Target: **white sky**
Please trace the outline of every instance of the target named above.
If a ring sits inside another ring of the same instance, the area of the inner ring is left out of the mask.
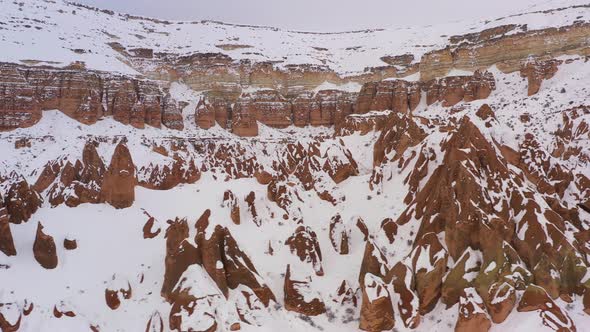
[[[494,18],[521,11],[533,5],[542,3],[548,0],[494,0],[490,1],[472,0],[73,0],[94,6],[132,14],[175,20],[195,20],[208,19],[232,23],[273,26],[286,29],[329,32],[393,26],[419,26],[467,19]]]

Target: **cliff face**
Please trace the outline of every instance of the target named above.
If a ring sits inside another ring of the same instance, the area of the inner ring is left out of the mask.
[[[240,330],[323,331],[453,330],[458,331],[521,330],[582,331],[590,320],[590,125],[587,5],[572,6],[507,17],[442,33],[425,27],[420,41],[387,29],[337,34],[307,34],[208,22],[162,22],[54,2],[0,4],[14,16],[0,26],[0,43],[8,52],[0,55],[0,186],[0,273],[4,292],[0,292],[0,331],[27,331],[31,328],[104,331],[236,331]],[[95,30],[83,30],[94,49],[61,31],[78,62],[67,65],[48,59],[30,61],[26,48],[15,61],[9,39],[25,28],[51,33],[57,16],[68,22],[83,19]],[[346,72],[342,63],[358,57],[378,59],[361,70]],[[255,41],[278,36],[285,39],[284,48],[273,49]],[[200,49],[184,43],[202,31]],[[37,21],[21,19],[18,8],[31,13]],[[540,17],[558,25],[551,28],[538,23]],[[114,71],[96,69],[106,62]]]
[[[167,91],[159,87],[156,82],[78,68],[60,69],[45,67],[34,67],[4,63],[0,65],[0,91],[2,91],[0,107],[0,130],[10,130],[29,127],[37,123],[42,116],[42,110],[57,109],[81,123],[88,125],[93,124],[105,116],[112,116],[115,120],[125,124],[129,124],[136,128],[143,128],[147,125],[159,128],[162,123],[163,115],[170,111],[166,109]]]

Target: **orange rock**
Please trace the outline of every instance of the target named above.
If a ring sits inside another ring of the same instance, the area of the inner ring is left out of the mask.
[[[223,205],[230,210],[230,214],[231,220],[235,223],[233,224],[239,225],[240,223],[240,210],[237,199],[233,193],[232,191],[228,190],[224,192],[223,203]]]
[[[63,244],[65,249],[68,250],[75,250],[77,247],[77,242],[75,239],[71,239],[65,238]]]
[[[4,253],[5,255],[9,256],[13,256],[17,254],[12,235],[10,227],[9,218],[6,208],[3,205],[3,201],[0,195],[0,251]]]
[[[386,285],[380,278],[372,274],[367,273],[362,284],[362,300],[359,329],[373,332],[392,330],[395,324],[394,313],[390,295]]]
[[[575,332],[576,328],[573,322],[567,313],[558,306],[548,295],[543,288],[532,284],[528,286],[521,299],[517,309],[520,312],[536,311],[538,312],[543,324],[552,328],[557,331],[570,331]]]
[[[35,241],[33,247],[34,256],[37,261],[40,265],[46,269],[53,269],[57,267],[58,261],[56,250],[56,246],[53,237],[44,233],[43,232],[43,225],[39,222],[38,224]]]
[[[457,322],[455,328],[455,332],[487,332],[491,327],[491,323],[485,312],[485,307],[481,298],[477,293],[474,288],[466,288],[460,298],[459,313]]]
[[[543,80],[551,79],[555,75],[558,70],[558,66],[562,64],[564,61],[553,59],[543,61],[538,61],[536,60],[525,63],[520,70],[521,76],[528,79],[528,96],[531,96],[537,93],[540,89],[541,84]]]
[[[195,119],[196,125],[200,128],[207,130],[215,125],[215,110],[208,103],[203,97],[198,102],[195,111]]]
[[[317,276],[321,276],[324,274],[322,264],[322,255],[316,233],[311,228],[303,226],[298,226],[294,233],[286,240],[285,244],[289,246],[291,252],[297,255],[301,261],[311,264]]]
[[[317,297],[310,299],[311,287],[311,277],[306,278],[306,280],[293,280],[291,277],[291,268],[288,263],[284,281],[284,294],[285,308],[290,311],[294,311],[307,316],[316,316],[325,313],[326,309],[323,301]]]
[[[161,228],[158,228],[158,229],[154,231],[152,230],[155,222],[155,218],[150,216],[149,218],[143,227],[143,238],[146,239],[150,239],[156,237],[161,232]]]
[[[132,205],[135,198],[135,186],[136,182],[135,175],[135,167],[128,149],[125,144],[119,143],[115,149],[110,164],[102,182],[101,195],[105,201],[114,207],[119,209],[128,207]]]

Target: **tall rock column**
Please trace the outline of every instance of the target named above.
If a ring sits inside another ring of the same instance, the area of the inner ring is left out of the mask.
[[[129,151],[127,147],[124,143],[119,143],[115,149],[108,170],[103,179],[101,195],[104,200],[114,207],[119,209],[128,207],[132,205],[134,200],[134,190],[136,182],[135,173],[135,168]]]

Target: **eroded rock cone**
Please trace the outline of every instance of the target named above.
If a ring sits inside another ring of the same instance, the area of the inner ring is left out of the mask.
[[[322,256],[320,246],[315,232],[308,227],[304,226],[299,226],[295,231],[293,235],[286,240],[285,244],[289,246],[291,252],[297,255],[301,261],[311,264],[317,276],[321,276],[324,274],[322,264]]]
[[[56,246],[53,238],[49,235],[43,233],[43,225],[39,222],[38,224],[35,241],[33,247],[34,256],[41,266],[47,269],[52,269],[56,268],[58,263],[58,259],[56,251]]]
[[[442,286],[441,301],[446,304],[448,308],[458,303],[462,294],[464,289],[472,286],[474,275],[479,272],[482,262],[481,252],[469,249],[464,252],[464,253],[458,260],[446,276]]]
[[[312,291],[311,286],[311,277],[306,278],[306,280],[295,280],[292,278],[290,265],[288,263],[284,281],[284,293],[285,309],[296,312],[308,316],[316,316],[325,313],[326,310],[324,302],[319,298],[319,294]]]
[[[169,300],[169,296],[180,278],[189,266],[199,261],[198,253],[195,247],[186,240],[189,235],[189,230],[187,220],[177,218],[173,221],[168,221],[169,226],[166,231],[165,237],[166,241],[165,273],[161,293],[163,297]]]
[[[559,307],[549,296],[546,291],[542,288],[533,284],[530,284],[524,293],[517,308],[519,312],[537,311],[544,325],[551,327],[555,330],[566,332],[568,331],[575,332],[576,328],[573,322],[566,312]]]
[[[413,272],[404,262],[398,262],[389,272],[385,280],[391,280],[394,291],[399,297],[397,304],[398,311],[403,323],[406,328],[414,329],[418,327],[420,323],[419,303],[418,296],[414,290],[415,286],[413,282]]]
[[[374,332],[391,330],[395,324],[394,313],[391,298],[387,286],[380,277],[378,277],[370,273],[366,273],[362,286],[362,301],[359,327],[361,330]]]
[[[412,254],[412,259],[413,269],[415,273],[416,287],[420,302],[420,313],[424,314],[429,312],[433,309],[441,295],[442,280],[446,270],[448,255],[435,233],[428,233],[416,242],[416,246]]]
[[[14,177],[18,177],[17,181],[11,185],[5,198],[5,204],[11,223],[19,224],[22,222],[26,222],[37,210],[41,206],[42,200],[38,193],[32,188],[24,178],[14,175]]]
[[[237,198],[235,196],[232,191],[228,190],[224,192],[223,203],[223,205],[230,210],[230,216],[233,223],[239,225],[240,223],[240,209]]]
[[[128,149],[124,143],[119,143],[115,149],[109,166],[102,183],[102,189],[101,194],[105,201],[117,209],[129,207],[133,204],[135,196],[135,186],[136,182],[135,175],[135,167]]]
[[[17,254],[16,248],[15,248],[13,239],[10,227],[9,218],[7,213],[7,209],[3,205],[3,201],[0,195],[0,251],[4,253],[5,255],[9,256],[13,256]]]
[[[485,312],[485,306],[482,299],[477,293],[474,288],[465,288],[460,298],[459,313],[457,322],[455,328],[455,332],[487,332],[491,327],[491,322]]]
[[[332,217],[329,230],[330,232],[330,240],[335,251],[342,255],[346,255],[349,253],[350,241],[350,231],[344,223],[340,214],[337,214]]]

